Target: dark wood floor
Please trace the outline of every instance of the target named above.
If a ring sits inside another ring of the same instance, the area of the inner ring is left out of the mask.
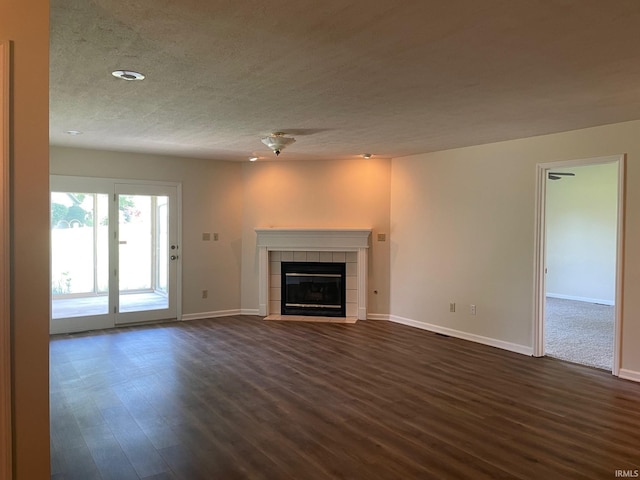
[[[608,373],[547,358],[536,359],[387,322],[364,321],[353,325],[261,321],[257,316],[229,318],[119,329],[104,332],[51,338],[51,373],[52,479],[64,479],[225,479],[602,479],[615,478],[615,471],[640,469],[640,384],[617,379]]]

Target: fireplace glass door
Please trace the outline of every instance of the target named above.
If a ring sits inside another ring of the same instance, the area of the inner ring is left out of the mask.
[[[345,317],[345,263],[289,262],[282,262],[281,267],[282,288],[281,315],[301,315]]]

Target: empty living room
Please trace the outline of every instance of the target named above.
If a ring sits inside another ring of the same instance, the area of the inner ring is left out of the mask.
[[[592,479],[638,477],[640,469],[640,115],[640,4],[634,0],[553,2],[329,0],[324,2],[194,2],[28,0],[0,4],[1,181],[0,196],[0,477],[14,480],[125,479]],[[606,332],[584,342],[595,309],[606,313]]]

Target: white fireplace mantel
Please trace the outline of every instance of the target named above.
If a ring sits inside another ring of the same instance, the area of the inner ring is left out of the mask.
[[[360,228],[256,228],[258,253],[259,287],[259,315],[264,316],[269,315],[268,309],[269,301],[268,297],[269,289],[269,251],[277,251],[357,252],[357,280],[358,300],[357,319],[364,320],[367,316],[367,271],[369,240],[372,230]]]

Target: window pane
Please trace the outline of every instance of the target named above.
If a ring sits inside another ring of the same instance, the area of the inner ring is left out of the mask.
[[[168,252],[168,196],[131,195],[119,195],[119,312],[126,312],[165,309],[169,307],[167,292]]]
[[[108,313],[107,287],[108,235],[108,225],[106,221],[108,202],[108,195],[102,194],[67,192],[51,192],[51,229],[52,263],[51,275],[52,313],[53,318],[73,317]]]

